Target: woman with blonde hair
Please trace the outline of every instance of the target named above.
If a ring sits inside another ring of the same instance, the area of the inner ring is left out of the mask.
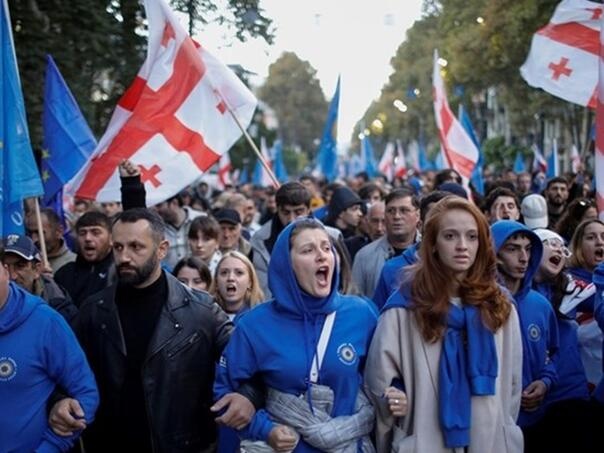
[[[472,203],[458,197],[448,197],[435,204],[426,220],[419,261],[405,270],[402,288],[390,297],[383,310],[369,351],[365,374],[365,388],[377,411],[376,435],[378,452],[441,452],[450,451],[483,452],[521,452],[523,448],[522,433],[516,422],[520,407],[522,384],[522,343],[517,312],[496,281],[496,260],[488,224],[482,213]]]
[[[249,259],[241,253],[236,251],[230,251],[223,254],[216,267],[211,287],[209,292],[215,297],[216,301],[226,313],[231,320],[235,318],[264,300],[264,295],[259,283],[257,275],[253,266]]]

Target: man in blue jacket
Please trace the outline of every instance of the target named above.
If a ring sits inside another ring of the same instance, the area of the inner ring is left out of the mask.
[[[2,406],[0,413],[0,451],[22,453],[68,451],[80,432],[64,437],[57,436],[49,427],[47,421],[47,402],[55,387],[60,386],[70,398],[75,417],[79,419],[83,427],[93,420],[99,401],[98,392],[92,372],[74,334],[62,316],[41,299],[30,294],[9,280],[9,274],[3,261],[4,249],[0,246],[0,339],[0,399]]]
[[[525,437],[525,452],[538,451],[541,444],[540,437],[552,434],[541,432],[539,422],[544,414],[543,401],[547,392],[558,380],[553,358],[558,349],[558,334],[556,317],[550,303],[540,294],[531,288],[532,280],[539,266],[543,252],[543,246],[537,235],[521,223],[510,220],[500,220],[491,226],[497,257],[498,276],[501,282],[509,291],[519,316],[523,345],[523,390],[518,424],[523,430]]]

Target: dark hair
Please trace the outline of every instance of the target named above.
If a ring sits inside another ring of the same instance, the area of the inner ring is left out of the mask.
[[[449,168],[450,169],[445,169],[438,172],[435,177],[434,183],[434,187],[438,187],[443,183],[450,179],[451,173],[455,173],[455,182],[461,185],[462,181],[461,175],[456,170]]]
[[[309,174],[304,174],[298,179],[301,181],[306,180],[310,181],[314,184],[317,184],[317,180],[313,175]]]
[[[420,220],[423,222],[428,214],[432,204],[437,202],[449,196],[456,196],[452,194],[453,193],[437,190],[433,191],[421,198],[420,203]]]
[[[597,206],[593,200],[586,198],[578,198],[569,203],[562,216],[556,224],[555,227],[555,231],[568,241],[572,236],[579,223],[581,223],[583,217],[589,208]]]
[[[359,197],[363,200],[367,200],[372,193],[376,191],[380,191],[380,197],[383,198],[384,196],[384,192],[382,188],[378,185],[374,183],[366,183],[359,189],[358,193]]]
[[[144,220],[148,222],[150,227],[153,241],[157,244],[165,239],[165,223],[158,213],[153,210],[145,208],[134,208],[122,212],[118,214],[113,224],[115,226],[117,222],[128,223],[135,223],[140,220]]]
[[[548,180],[546,184],[546,189],[544,190],[548,190],[550,187],[552,185],[556,183],[562,183],[566,185],[568,188],[568,180],[565,178],[561,176],[557,176],[559,177],[554,177]]]
[[[83,214],[76,222],[75,227],[76,232],[81,228],[86,227],[99,226],[108,230],[111,231],[112,223],[110,218],[105,214],[101,212],[97,211],[90,211]]]
[[[51,208],[44,208],[40,210],[40,214],[42,215],[46,215],[47,218],[49,222],[53,228],[57,228],[62,227],[61,219],[57,213],[56,212],[56,211]]]
[[[483,207],[483,212],[489,213],[491,209],[497,198],[504,196],[513,198],[515,203],[518,210],[520,210],[520,204],[517,196],[515,192],[506,187],[499,186],[495,188],[490,192],[487,195],[484,200]]]
[[[289,182],[282,185],[276,192],[276,202],[277,206],[293,205],[291,206],[304,205],[310,208],[311,194],[300,182]]]
[[[212,276],[210,271],[207,265],[200,259],[196,257],[185,257],[178,261],[172,271],[172,275],[177,276],[180,270],[184,267],[188,267],[197,270],[201,279],[206,283],[208,290],[212,282]]]
[[[419,202],[413,191],[405,188],[400,188],[392,191],[386,196],[384,201],[386,206],[393,201],[402,198],[410,197],[412,204],[415,208],[419,208]]]
[[[218,240],[220,232],[220,226],[214,217],[207,215],[209,216],[204,216],[196,217],[192,222],[189,228],[188,235],[188,239],[196,239],[200,233],[206,238]]]

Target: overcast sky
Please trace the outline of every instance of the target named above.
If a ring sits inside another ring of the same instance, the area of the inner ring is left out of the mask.
[[[338,74],[342,76],[338,138],[339,143],[349,142],[353,128],[373,99],[378,99],[381,88],[392,71],[390,60],[397,48],[404,41],[406,30],[420,17],[422,0],[261,0],[261,5],[276,27],[275,42],[271,47],[262,40],[254,40],[243,43],[234,40],[216,26],[204,31],[200,36],[201,42],[226,64],[239,64],[259,75],[253,82],[260,84],[268,74],[268,67],[283,51],[292,51],[315,68],[323,90],[328,101],[333,97]]]

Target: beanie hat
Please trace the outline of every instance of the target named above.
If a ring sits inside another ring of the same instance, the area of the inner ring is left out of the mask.
[[[468,200],[468,195],[465,189],[459,184],[452,182],[447,182],[438,186],[437,190],[446,192],[460,197]]]
[[[538,194],[532,194],[527,196],[522,200],[521,207],[521,211],[524,220],[524,224],[530,229],[543,228],[547,228],[548,224],[548,216],[547,203],[544,197]]]
[[[328,207],[329,215],[330,219],[336,219],[341,212],[355,205],[359,205],[362,206],[363,202],[357,194],[348,187],[340,187],[335,190],[330,201],[329,208]]]

